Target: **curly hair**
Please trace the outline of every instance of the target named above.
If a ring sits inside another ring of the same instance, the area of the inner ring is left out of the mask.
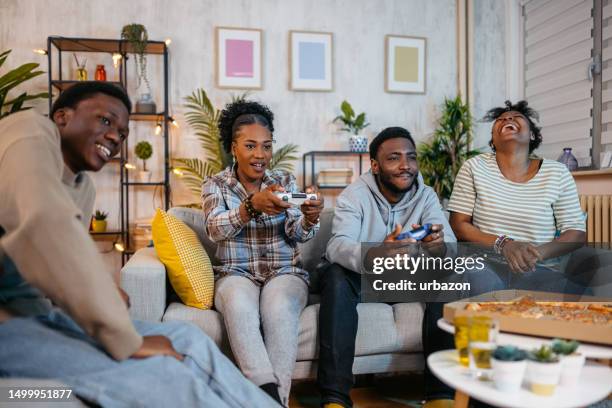
[[[496,107],[489,110],[483,118],[483,121],[494,121],[500,117],[503,113],[513,111],[517,112],[523,115],[528,122],[530,130],[534,139],[530,139],[529,148],[529,153],[531,153],[542,143],[541,127],[538,127],[533,120],[539,121],[539,114],[532,108],[528,106],[528,101],[522,100],[515,104],[506,99],[504,107]],[[493,143],[493,137],[489,142],[489,146],[495,151],[495,147]]]
[[[242,125],[258,124],[268,129],[272,134],[274,130],[273,123],[274,116],[268,107],[257,102],[240,99],[228,104],[221,112],[218,123],[220,135],[220,139],[226,152],[230,154],[232,142],[236,133]]]

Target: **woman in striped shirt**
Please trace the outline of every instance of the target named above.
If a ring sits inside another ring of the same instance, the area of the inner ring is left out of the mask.
[[[506,101],[504,107],[494,108],[487,112],[485,120],[494,121],[492,128],[492,137],[489,144],[494,152],[482,154],[467,161],[460,170],[457,176],[448,208],[451,213],[450,223],[458,239],[492,248],[505,259],[512,273],[524,273],[536,271],[536,263],[562,255],[582,246],[585,240],[585,219],[581,210],[574,180],[565,166],[555,161],[540,158],[531,154],[542,142],[541,129],[532,121],[538,119],[538,114],[522,100],[516,104]]]

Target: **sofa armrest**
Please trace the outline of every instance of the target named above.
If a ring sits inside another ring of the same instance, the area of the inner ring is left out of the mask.
[[[124,266],[121,271],[120,279],[122,288],[126,291],[130,298],[130,315],[133,319],[151,321],[161,321],[163,315],[166,307],[166,272],[165,267],[158,258],[154,248],[142,248],[135,253]]]

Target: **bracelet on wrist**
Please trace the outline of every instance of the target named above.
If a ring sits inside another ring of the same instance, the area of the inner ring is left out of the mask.
[[[495,241],[494,245],[494,249],[495,253],[500,254],[502,254],[502,251],[505,245],[509,242],[515,240],[510,237],[506,235],[499,235]]]
[[[261,219],[262,215],[262,211],[259,211],[254,208],[251,200],[253,195],[254,194],[250,194],[243,202],[245,204],[245,208],[250,218],[255,220],[258,221]]]

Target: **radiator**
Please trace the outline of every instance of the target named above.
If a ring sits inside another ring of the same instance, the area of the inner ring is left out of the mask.
[[[589,243],[600,243],[605,242],[612,243],[612,195],[580,195],[580,206],[587,216],[587,239]]]

